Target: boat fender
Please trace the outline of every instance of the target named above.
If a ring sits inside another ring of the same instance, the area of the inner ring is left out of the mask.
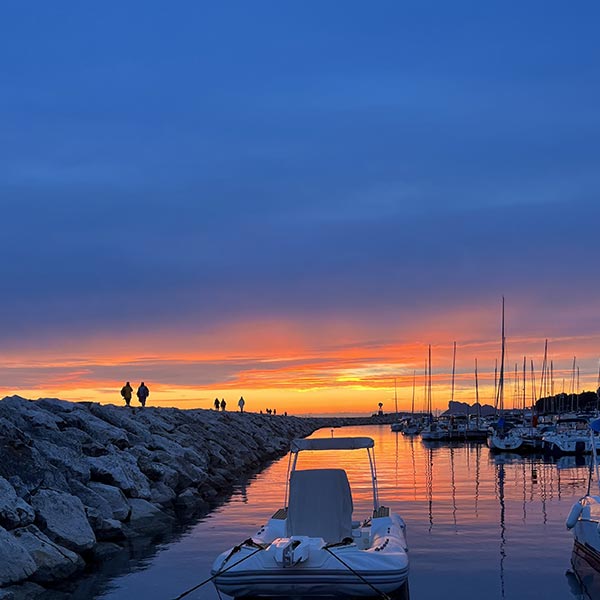
[[[569,514],[566,521],[566,526],[568,529],[572,529],[578,521],[580,516],[583,509],[583,506],[580,501],[573,505]]]

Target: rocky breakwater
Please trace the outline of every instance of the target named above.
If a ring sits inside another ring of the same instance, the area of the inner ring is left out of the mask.
[[[327,423],[320,419],[163,408],[136,409],[85,402],[74,403],[54,399],[26,400],[14,395],[0,400],[0,599],[35,597],[36,592],[72,576],[89,564],[117,551],[133,537],[154,531],[184,514],[208,508],[211,501],[227,493],[236,477],[257,469],[268,460],[287,452],[291,438],[305,436]]]

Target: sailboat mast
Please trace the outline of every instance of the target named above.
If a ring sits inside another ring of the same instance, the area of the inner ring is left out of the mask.
[[[523,379],[523,387],[522,391],[523,393],[523,401],[522,405],[523,413],[523,420],[525,420],[526,404],[526,356],[524,356],[523,361],[523,373],[522,371]]]
[[[416,370],[414,370],[413,373],[413,381],[412,400],[411,413],[413,417],[414,415],[414,410],[415,396],[416,376]]]
[[[498,362],[496,358],[495,360],[494,381],[494,406],[497,416],[498,410],[498,398],[497,394],[498,372]]]
[[[453,356],[452,377],[451,397],[451,401],[454,401],[455,380],[455,376],[456,354],[456,341],[454,341],[453,350]]]
[[[394,379],[394,383],[395,397],[394,395],[395,401],[395,407],[396,419],[398,415],[398,410],[397,391],[397,381],[395,377]]]
[[[430,415],[432,412],[432,392],[431,387],[432,383],[432,379],[431,356],[431,345],[429,345],[428,354],[428,404]]]
[[[501,359],[498,386],[498,391],[497,406],[502,413],[504,409],[504,371],[505,349],[505,301],[503,295],[502,300],[502,315],[501,338]]]
[[[532,404],[532,413],[536,406],[536,401],[536,399],[537,401],[535,389],[536,391],[535,377],[534,362],[532,358],[531,361],[531,382]]]
[[[475,388],[476,392],[477,416],[477,428],[479,428],[480,407],[479,400],[478,376],[478,365],[477,358],[475,358]]]

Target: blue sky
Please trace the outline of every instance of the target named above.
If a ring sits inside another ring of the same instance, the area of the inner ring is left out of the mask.
[[[598,333],[600,320],[596,314],[600,169],[600,44],[596,29],[600,10],[596,3],[375,2],[82,3],[5,2],[0,9],[0,137],[0,198],[4,259],[0,264],[0,338],[5,349],[28,348],[57,339],[82,339],[155,328],[163,332],[199,331],[272,316],[297,322],[340,315],[379,327],[387,319],[409,326],[467,306],[488,303],[494,316],[502,293],[521,309],[514,315],[513,328],[548,336]]]

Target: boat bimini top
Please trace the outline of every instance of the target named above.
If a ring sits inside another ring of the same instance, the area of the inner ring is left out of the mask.
[[[295,504],[293,496],[298,498],[300,494],[306,499],[311,490],[323,492],[323,486],[327,486],[334,497],[339,497],[341,505],[347,505],[345,498],[350,497],[350,512],[352,512],[352,502],[349,485],[346,474],[342,469],[319,469],[296,471],[298,455],[301,451],[343,450],[366,449],[369,460],[373,491],[373,507],[376,512],[379,507],[379,501],[376,468],[374,454],[371,450],[374,446],[374,439],[367,437],[345,437],[333,438],[294,439],[291,444],[290,455],[286,485],[284,506],[291,508],[291,504]],[[322,492],[318,495],[323,497]]]

